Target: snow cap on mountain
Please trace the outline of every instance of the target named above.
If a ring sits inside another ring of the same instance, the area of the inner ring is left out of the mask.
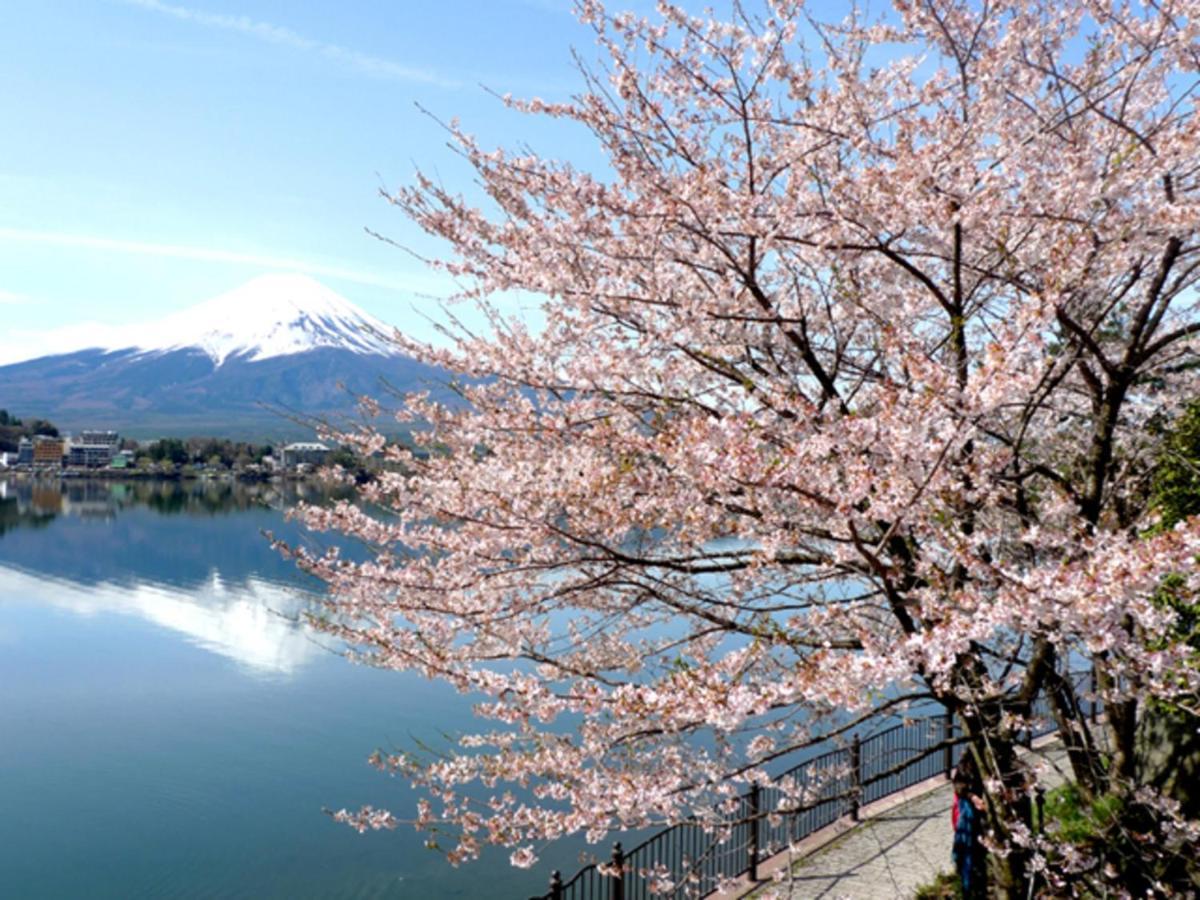
[[[252,361],[293,354],[320,348],[338,348],[362,354],[397,356],[401,354],[390,339],[394,330],[309,276],[301,274],[269,274],[254,279],[230,291],[158,321],[123,330],[115,340],[107,341],[109,350],[136,348],[147,354],[198,347],[219,366],[232,355]]]

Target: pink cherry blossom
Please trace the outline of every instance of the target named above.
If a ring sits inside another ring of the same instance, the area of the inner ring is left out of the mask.
[[[368,562],[296,552],[301,565],[328,582],[327,614],[313,622],[371,664],[441,679],[476,698],[480,727],[447,756],[379,754],[373,762],[423,788],[417,826],[457,832],[452,862],[471,860],[485,843],[511,847],[513,865],[531,865],[535,846],[575,832],[591,840],[695,817],[720,830],[719,809],[804,747],[845,740],[857,722],[934,702],[955,714],[986,777],[988,826],[1003,889],[1018,896],[1035,870],[1046,884],[1121,882],[1085,853],[1032,832],[1030,799],[1041,770],[1015,750],[1043,695],[1072,750],[1072,776],[1088,796],[1115,791],[1152,814],[1164,844],[1142,843],[1145,854],[1194,852],[1197,826],[1138,777],[1135,726],[1156,702],[1196,711],[1200,682],[1194,648],[1173,636],[1176,614],[1152,598],[1169,573],[1195,592],[1200,521],[1160,530],[1146,488],[1163,428],[1197,395],[1200,255],[1200,3],[1189,1],[899,0],[883,18],[819,21],[792,0],[772,0],[719,21],[662,1],[653,16],[613,15],[595,0],[579,4],[603,57],[570,102],[504,99],[512,108],[585,128],[607,163],[594,170],[526,151],[489,150],[454,122],[447,130],[483,189],[479,206],[422,172],[388,198],[447,249],[429,265],[454,277],[489,328],[448,327],[444,348],[397,337],[410,354],[462,376],[460,404],[410,396],[396,417],[418,423],[415,455],[366,428],[341,438],[388,461],[356,503],[301,510],[310,528],[337,532],[374,550]],[[545,327],[535,331],[500,312],[499,295],[515,291],[541,298]],[[392,816],[370,809],[335,816],[358,829],[395,827]],[[1081,713],[1094,694],[1107,710],[1098,722]],[[808,787],[789,784],[788,803],[803,805]],[[1095,690],[1070,672],[1095,673]]]

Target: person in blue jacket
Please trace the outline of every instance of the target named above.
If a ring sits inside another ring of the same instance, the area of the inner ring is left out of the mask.
[[[954,780],[955,808],[952,855],[965,900],[984,900],[987,896],[986,852],[981,841],[983,817],[976,799],[976,792],[967,772],[956,772]]]

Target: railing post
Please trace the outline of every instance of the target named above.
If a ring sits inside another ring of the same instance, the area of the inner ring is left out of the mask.
[[[614,844],[612,855],[612,864],[616,873],[612,880],[609,894],[610,900],[625,900],[624,881],[624,857],[622,845],[619,841]]]
[[[850,816],[852,821],[859,821],[862,782],[861,765],[861,741],[857,734],[852,737],[850,748],[851,787],[850,808]]]
[[[947,780],[951,780],[953,773],[953,744],[951,743],[953,736],[953,714],[948,710],[943,717],[943,737],[945,744],[943,752],[943,763],[944,773]]]
[[[563,885],[559,870],[553,870],[550,880],[550,900],[563,900]]]
[[[749,807],[750,825],[748,854],[749,858],[749,865],[748,872],[751,883],[756,883],[758,879],[758,868],[760,844],[760,785],[756,782],[751,787],[749,795]]]

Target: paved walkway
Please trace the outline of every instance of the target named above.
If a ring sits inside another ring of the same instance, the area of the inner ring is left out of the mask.
[[[736,897],[783,898],[790,900],[889,900],[912,897],[918,887],[930,883],[941,871],[951,871],[952,832],[950,810],[953,796],[951,784],[939,777],[864,809],[864,821],[856,826],[844,820],[804,841],[794,855],[780,854],[760,866],[760,886],[745,885],[722,896],[724,900]],[[1052,736],[1035,752],[1043,764],[1051,768],[1042,775],[1048,787],[1061,781],[1055,769],[1064,761],[1060,747]]]
[[[788,898],[851,898],[865,900],[912,897],[918,887],[932,881],[938,873],[951,868],[951,786],[946,782],[932,791],[876,816],[843,834],[794,865],[789,876],[774,885],[770,892]],[[770,891],[763,890],[753,896],[766,896]]]

